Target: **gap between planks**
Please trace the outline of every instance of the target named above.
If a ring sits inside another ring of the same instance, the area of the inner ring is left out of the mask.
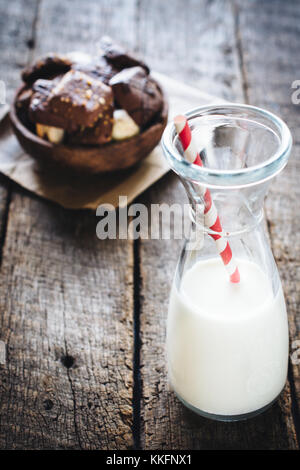
[[[134,334],[133,357],[133,428],[132,426],[134,450],[138,450],[141,449],[141,410],[142,388],[140,366],[141,340],[140,321],[141,299],[140,295],[141,293],[141,287],[140,254],[140,238],[133,241],[133,258],[134,262],[133,267],[133,273],[134,287],[133,292],[134,296],[133,321]]]

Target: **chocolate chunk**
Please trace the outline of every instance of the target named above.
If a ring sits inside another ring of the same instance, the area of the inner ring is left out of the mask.
[[[38,79],[32,86],[32,91],[41,93],[44,96],[48,96],[50,93],[60,81],[63,77],[63,75],[60,75],[51,80],[43,79]]]
[[[161,89],[155,80],[147,74],[142,67],[131,67],[123,70],[114,76],[109,83],[112,88],[115,99],[120,108],[125,109],[128,113],[140,127],[143,127],[150,122],[161,109],[163,104],[163,99]]]
[[[48,55],[40,59],[32,65],[26,68],[22,73],[22,78],[25,83],[32,84],[36,80],[40,78],[51,78],[66,72],[71,69],[72,61],[66,56],[50,53]]]
[[[147,65],[132,54],[127,51],[124,47],[114,42],[110,37],[106,36],[101,38],[100,43],[100,48],[102,53],[106,60],[119,70],[126,68],[137,66],[141,67],[149,74],[149,69]]]
[[[102,145],[107,143],[111,140],[112,136],[113,118],[113,108],[111,105],[110,108],[103,113],[100,114],[101,116],[93,127],[89,127],[68,135],[68,143],[72,144],[87,145]]]
[[[107,62],[107,60],[103,57],[98,57],[93,61],[84,63],[82,62],[78,62],[73,65],[73,69],[78,70],[92,77],[100,80],[106,84],[108,84],[110,79],[117,73],[120,71],[111,64]]]
[[[29,117],[31,121],[51,126],[63,128],[63,124],[65,121],[65,117],[61,116],[53,115],[53,114],[49,105],[50,96],[52,91],[61,79],[61,77],[57,77],[56,79],[50,80],[39,79],[34,83],[32,88],[33,92],[29,107]]]
[[[34,86],[35,92],[31,100],[30,107],[30,117],[33,121],[38,123],[65,129],[71,132],[77,130],[82,127],[93,127],[95,123],[99,118],[99,114],[104,113],[112,106],[113,100],[112,89],[100,81],[93,78],[79,71],[71,70],[62,77],[54,87],[49,84],[47,80],[36,82]]]

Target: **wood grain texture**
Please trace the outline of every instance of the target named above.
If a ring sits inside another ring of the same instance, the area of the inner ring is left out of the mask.
[[[65,210],[16,188],[7,192],[7,179],[0,180],[0,239],[4,242],[0,275],[0,339],[7,343],[7,364],[0,366],[0,449],[129,449],[135,444],[148,449],[293,449],[298,446],[296,434],[300,395],[299,366],[293,365],[285,392],[279,402],[264,414],[247,422],[226,424],[213,422],[197,417],[181,406],[168,387],[165,364],[165,325],[169,290],[181,246],[181,241],[145,240],[133,243],[125,240],[99,241],[95,237],[96,217],[91,213]],[[273,247],[282,275],[289,308],[291,339],[299,339],[299,320],[296,315],[300,301],[299,231],[293,217],[297,213],[299,164],[297,160],[299,149],[296,131],[299,124],[299,110],[290,101],[290,83],[297,78],[297,58],[299,39],[299,8],[296,1],[273,2],[214,0],[172,0],[172,8],[169,2],[137,0],[35,1],[11,0],[0,2],[0,36],[3,53],[1,77],[7,84],[9,98],[19,82],[19,70],[32,58],[49,51],[83,50],[94,51],[101,34],[108,34],[141,53],[153,68],[226,99],[261,105],[281,114],[293,130],[296,143],[291,161],[272,189],[266,207]],[[170,173],[138,199],[145,204],[186,202],[185,193],[175,176]],[[135,312],[135,344],[141,348],[133,361],[134,334],[133,321]]]
[[[226,0],[211,1],[207,0],[180,0],[172,1],[172,8],[169,2],[163,2],[156,0],[149,2],[142,0],[139,2],[138,17],[138,38],[139,50],[151,67],[172,77],[184,81],[210,94],[229,100],[233,99],[242,100],[241,74],[238,57],[236,53],[236,41],[234,33],[234,19],[231,13],[231,3]]]
[[[0,2],[0,33],[1,55],[0,80],[4,81],[6,93],[6,103],[11,103],[15,88],[19,82],[19,74],[21,70],[27,63],[30,57],[33,38],[33,27],[37,13],[38,4],[38,0],[30,0],[26,3],[26,7],[24,10],[22,3],[16,0],[8,2]],[[1,174],[0,184],[0,253],[2,250],[2,246],[6,230],[6,221],[9,208],[11,182]],[[0,115],[2,119],[2,111],[0,108]]]
[[[9,214],[0,281],[1,339],[7,343],[7,364],[1,367],[0,393],[1,413],[0,447],[4,449],[127,449],[133,446],[132,426],[133,352],[133,242],[115,240],[102,242],[96,238],[96,217],[93,213],[68,211],[18,190],[13,192]],[[130,13],[130,2],[70,2],[40,2],[35,24],[35,47],[31,55],[35,57],[49,51],[61,51],[90,48],[103,33],[114,34],[118,26],[120,38],[129,43],[133,40],[127,32],[133,30],[134,19]],[[15,84],[18,80],[19,70],[15,66],[11,72]]]
[[[0,79],[5,81],[7,95],[7,102],[11,103],[14,91],[18,85],[19,81],[19,75],[21,71],[27,64],[30,59],[35,37],[35,22],[37,17],[38,11],[39,0],[27,0],[25,9],[22,1],[13,0],[9,2],[0,1],[0,33],[1,55],[1,66]]]
[[[0,278],[1,338],[7,345],[7,365],[1,368],[1,448],[34,449],[48,448],[55,449],[88,449],[111,448],[126,449],[132,445],[131,423],[132,371],[132,253],[125,242],[108,241],[104,242],[97,239],[95,233],[95,217],[88,213],[67,211],[33,198],[14,193],[10,210]]]
[[[149,449],[280,449],[297,448],[297,443],[292,411],[289,382],[280,401],[264,414],[246,422],[225,424],[210,421],[193,415],[180,404],[168,386],[165,363],[165,326],[169,291],[175,267],[181,248],[181,243],[177,241],[142,241],[140,248],[141,280],[141,332],[142,336],[141,359],[142,389],[142,447]],[[235,15],[235,9],[231,2],[215,1],[211,2],[185,2],[186,7],[178,20],[178,12],[183,4],[179,1],[172,11],[168,10],[164,11],[161,3],[151,2],[151,20],[144,20],[151,32],[156,26],[163,33],[157,38],[146,31],[141,47],[147,57],[158,53],[153,41],[160,41],[162,50],[169,52],[173,68],[166,62],[161,62],[161,70],[171,67],[171,73],[182,79],[199,86],[204,91],[218,93],[224,98],[238,101],[247,99],[247,92],[252,82],[245,83],[244,58],[241,54],[241,39]],[[186,200],[184,192],[175,176],[169,174],[163,181],[155,185],[140,199],[148,203],[181,202]],[[253,21],[250,34],[255,37],[256,25]],[[188,64],[185,68],[185,53],[188,54]],[[161,27],[168,18],[168,28]],[[231,77],[235,78],[221,81],[220,77]],[[203,78],[202,74],[209,78],[209,82]],[[251,61],[255,65],[255,54]],[[283,215],[278,211],[279,220]],[[260,67],[265,68],[262,60]],[[257,44],[256,55],[260,46]],[[151,36],[152,41],[146,41]]]
[[[292,103],[291,97],[293,90],[290,86],[299,75],[299,69],[295,53],[299,49],[300,39],[300,10],[299,3],[295,1],[281,2],[277,0],[272,2],[263,2],[263,8],[260,2],[238,2],[236,10],[241,37],[241,42],[244,58],[249,99],[251,103],[265,108],[276,113],[284,119],[290,128],[294,139],[292,152],[288,165],[272,184],[266,202],[266,214],[270,231],[272,247],[279,269],[282,280],[288,307],[291,354],[299,348],[294,342],[300,339],[300,322],[299,318],[300,298],[300,277],[299,200],[300,196],[299,177],[300,167],[299,163],[300,151],[300,143],[297,135],[300,124],[300,107]],[[290,372],[289,376],[292,390],[294,423],[300,439],[300,365],[290,361]],[[256,25],[254,34],[250,27],[254,20]],[[259,7],[260,15],[256,14]]]

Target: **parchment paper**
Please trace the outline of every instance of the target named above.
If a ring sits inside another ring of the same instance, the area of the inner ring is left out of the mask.
[[[32,192],[57,203],[67,208],[77,209],[81,208],[96,209],[99,204],[111,204],[116,207],[119,205],[119,195],[126,196],[128,204],[140,194],[165,174],[169,169],[159,145],[137,166],[126,171],[109,175],[83,176],[82,175],[74,176],[42,166],[34,159],[23,151],[11,130],[7,114],[8,106],[2,106],[0,110],[0,171],[4,174],[23,187]],[[166,93],[169,101],[169,120],[177,114],[202,104],[217,102],[216,98],[161,74],[153,73],[152,75],[160,82]]]

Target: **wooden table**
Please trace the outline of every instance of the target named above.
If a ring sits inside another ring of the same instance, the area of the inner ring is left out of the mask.
[[[96,238],[95,230],[97,219],[94,212],[68,211],[26,192],[2,176],[1,183],[0,214],[1,269],[0,276],[0,339],[7,344],[7,363],[0,366],[1,449],[295,449],[299,447],[300,365],[290,362],[288,381],[282,397],[269,411],[247,422],[224,424],[196,417],[183,407],[168,388],[164,357],[165,325],[169,288],[181,246],[179,241],[146,240],[138,241],[121,240],[101,241]],[[299,174],[300,147],[297,132],[300,125],[299,107],[291,103],[291,83],[299,78],[300,6],[297,1],[283,1],[127,0],[75,0],[71,1],[51,0],[0,0],[1,79],[5,80],[10,101],[22,68],[40,54],[49,51],[84,50],[93,47],[101,34],[109,34],[142,54],[151,67],[222,98],[262,106],[279,114],[286,120],[294,135],[293,153],[289,165],[272,186],[266,204],[266,213],[273,250],[282,276],[288,307],[291,343],[300,338],[299,305],[300,301]],[[142,203],[183,202],[184,193],[176,177],[169,174],[138,198]]]

